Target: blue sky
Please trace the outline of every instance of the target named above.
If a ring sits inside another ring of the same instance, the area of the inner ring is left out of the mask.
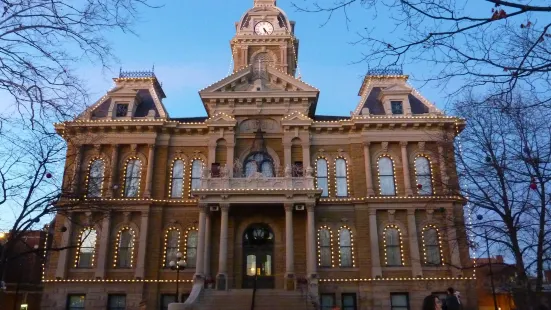
[[[165,0],[163,8],[144,10],[140,20],[133,29],[139,36],[117,33],[109,36],[113,43],[114,52],[120,63],[112,67],[112,72],[104,72],[90,65],[81,67],[82,75],[87,78],[94,100],[102,96],[113,84],[111,78],[118,74],[119,65],[125,70],[138,70],[149,69],[155,64],[155,73],[162,83],[167,97],[164,102],[172,118],[206,115],[197,91],[227,76],[230,67],[231,51],[228,43],[235,33],[234,23],[240,19],[243,13],[253,5],[253,0],[180,1]],[[352,21],[347,30],[343,14],[338,12],[327,26],[320,27],[327,17],[322,14],[298,12],[291,6],[291,0],[279,0],[278,4],[296,24],[296,36],[300,40],[299,57],[299,66],[303,80],[321,90],[316,114],[337,115],[348,115],[357,106],[359,98],[357,94],[364,75],[368,68],[368,64],[352,64],[361,58],[362,46],[349,44],[358,39],[356,32],[375,20],[373,14],[363,11],[350,12]],[[445,98],[437,89],[425,87],[419,90],[431,101],[443,109]],[[426,67],[410,65],[404,68],[405,73],[415,76],[416,72],[426,71]],[[389,23],[378,26],[376,31],[392,33],[393,24]],[[377,22],[384,20],[383,13],[377,12]],[[295,0],[298,4],[304,0]],[[413,85],[419,84],[412,81]]]

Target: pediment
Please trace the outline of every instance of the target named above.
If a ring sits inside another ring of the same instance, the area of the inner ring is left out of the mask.
[[[214,115],[206,120],[205,123],[210,126],[219,126],[236,125],[237,123],[236,119],[232,116],[222,112],[221,112]]]
[[[387,94],[406,93],[411,93],[413,89],[404,84],[395,84],[393,85],[388,87],[382,88],[381,93],[382,95]]]
[[[312,124],[313,120],[313,119],[302,113],[297,111],[296,111],[289,114],[282,118],[282,125],[308,125]]]
[[[107,94],[111,97],[122,97],[137,96],[139,90],[137,89],[122,87],[116,87],[116,88],[107,92]]]
[[[317,94],[319,90],[308,84],[273,67],[267,67],[263,73],[255,72],[253,66],[248,66],[209,86],[198,93],[202,94],[208,94],[230,92],[290,92],[294,91],[309,92],[314,92]]]

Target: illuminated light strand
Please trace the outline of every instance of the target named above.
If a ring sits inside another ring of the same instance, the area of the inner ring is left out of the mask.
[[[45,233],[44,247],[43,260],[41,266],[42,264],[42,275],[41,279],[43,283],[44,282],[46,277],[46,263],[45,265],[47,254],[47,249],[49,233],[49,224],[45,225],[45,229],[46,235]]]
[[[101,183],[99,188],[100,192],[99,197],[103,197],[103,189],[105,177],[105,163],[106,161],[101,157],[93,157],[89,162],[87,168],[87,172],[85,180],[85,187],[87,190],[85,196],[84,194],[85,199],[88,195],[89,189],[89,181],[91,170],[91,168],[94,162],[98,160],[102,161],[103,168],[101,172]]]
[[[118,231],[116,239],[114,254],[114,258],[113,267],[116,268],[118,267],[118,259],[120,243],[121,239],[121,235],[124,231],[128,231],[131,234],[132,238],[130,250],[131,252],[130,267],[128,268],[133,268],[134,259],[135,237],[135,232],[128,226],[124,226]]]
[[[184,176],[186,175],[185,170],[185,160],[181,157],[175,157],[172,161],[170,167],[170,180],[168,190],[168,196],[171,198],[179,198],[183,197],[185,188],[184,181]],[[182,196],[178,197],[173,197],[172,194],[172,190],[174,179],[174,164],[178,161],[182,161],[183,167],[182,174],[181,179],[182,177],[182,189],[181,187],[182,192]]]
[[[80,252],[81,250],[83,241],[82,237],[86,231],[87,233],[88,231],[88,235],[85,239],[91,235],[93,231],[96,236],[94,243],[92,247],[93,249],[91,262],[89,268],[90,268],[94,267],[96,248],[95,250],[97,243],[97,233],[95,228],[88,226],[80,230],[78,237],[77,251],[76,252],[74,263],[74,267],[77,268],[83,268],[79,266],[80,257],[82,253]]]
[[[140,159],[136,156],[130,156],[125,162],[123,169],[124,173],[123,176],[124,180],[123,180],[121,188],[121,192],[122,196],[127,197],[125,192],[126,184],[128,176],[128,172],[127,168],[130,161],[134,160],[138,161],[140,165],[139,166],[137,190],[136,196],[139,197],[141,194],[141,183],[142,167],[143,165]]]
[[[162,267],[168,267],[166,260],[168,248],[168,238],[169,236],[172,231],[176,231],[177,233],[177,252],[180,252],[181,236],[181,234],[180,229],[174,226],[170,226],[165,233],[164,242],[163,258],[162,263]]]
[[[400,265],[405,266],[404,252],[403,245],[403,241],[402,234],[400,229],[397,225],[391,224],[389,224],[384,228],[383,233],[383,245],[384,251],[385,265],[388,266],[388,257],[386,241],[386,233],[387,229],[396,229],[396,230],[398,234],[399,241],[400,257]]]
[[[203,172],[203,171],[205,168],[205,164],[203,160],[199,157],[193,157],[190,162],[191,162],[190,166],[188,190],[188,197],[191,198],[193,197],[192,193],[192,190],[201,190],[200,188],[198,189],[193,189],[192,187],[194,178],[193,173],[193,165],[195,161],[200,161],[201,163],[201,169],[199,177],[198,175],[199,180],[201,179]]]
[[[315,187],[313,188],[222,188],[200,189],[193,189],[193,191],[200,192],[209,192],[230,191],[240,192],[255,191],[312,191],[317,190]]]
[[[327,197],[331,196],[331,190],[329,180],[329,160],[324,156],[318,156],[316,159],[316,163],[314,169],[315,181],[315,185],[316,189],[322,189],[318,187],[318,161],[323,159],[324,161],[325,159],[325,163],[326,177],[325,175],[327,190]],[[325,196],[321,196],[324,197],[326,197]],[[323,195],[323,191],[322,194]]]
[[[355,267],[354,245],[353,233],[349,226],[345,225],[344,225],[339,228],[338,234],[339,254],[339,266],[342,267],[349,267],[347,266],[342,266],[341,249],[341,231],[346,230],[347,230],[350,236],[350,247],[352,267]]]
[[[189,263],[188,252],[187,254],[189,240],[189,236],[190,232],[195,231],[198,233],[199,229],[194,226],[192,226],[185,231],[184,242],[184,246],[183,255],[184,261]],[[194,268],[194,266],[193,266],[189,266],[187,267]]]
[[[338,156],[335,160],[334,167],[334,176],[335,196],[338,197],[346,197],[350,196],[349,176],[348,163],[346,158],[342,156]],[[346,171],[345,169],[346,176],[345,174],[346,184],[346,195],[344,196],[338,196],[338,187],[337,178],[338,180],[337,171],[337,162],[339,159],[344,160],[345,166]]]
[[[379,182],[378,183],[379,191],[379,195],[386,197],[389,197],[398,195],[398,186],[396,178],[396,172],[395,161],[391,155],[387,154],[381,154],[377,159],[377,173]],[[391,160],[392,166],[392,174],[394,186],[394,190],[395,194],[393,195],[383,195],[382,192],[381,179],[380,168],[379,163],[381,158],[385,158],[384,157],[388,158]]]
[[[48,279],[44,280],[45,283],[62,282],[68,283],[72,282],[83,283],[87,282],[90,283],[131,283],[135,282],[144,283],[176,283],[176,280],[146,279]],[[192,283],[195,281],[192,279],[179,279],[178,282],[188,283]]]
[[[438,241],[439,253],[440,264],[443,266],[445,265],[443,251],[441,235],[438,229],[435,225],[429,224],[425,226],[424,226],[422,230],[422,240],[424,259],[425,265],[434,265],[436,264],[429,263],[428,260],[427,255],[427,251],[425,239],[425,231],[429,230],[430,229],[434,229],[436,232]]]
[[[421,184],[419,182],[417,170],[417,166],[415,163],[416,159],[422,157],[426,159],[427,159],[429,166],[429,173],[431,181],[431,191],[430,195],[432,195],[436,194],[436,190],[435,185],[432,161],[431,162],[430,156],[426,154],[421,153],[417,155],[416,156],[414,162],[414,171],[416,179],[417,184]],[[421,195],[420,192],[423,188],[419,189],[416,184],[417,195]],[[428,195],[424,195],[422,196],[426,196]]]
[[[298,115],[299,116],[308,120],[313,121],[313,119],[303,113],[299,111],[295,111],[285,116],[280,120],[284,121],[290,119],[293,117]]]
[[[88,198],[83,200],[86,202],[131,202],[154,203],[171,203],[175,204],[184,203],[195,203],[198,201],[195,199],[162,199],[140,198],[97,198],[99,199],[92,198]],[[69,202],[77,202],[82,201],[79,199],[68,199]]]
[[[322,266],[321,257],[321,243],[320,234],[322,230],[327,230],[329,234],[329,247],[331,260],[330,263],[331,267],[335,267],[334,262],[334,257],[333,252],[334,254],[333,247],[333,235],[332,231],[330,227],[326,225],[323,225],[318,229],[317,234],[317,240],[318,260],[318,266],[323,267],[329,267],[327,266]]]
[[[474,277],[420,277],[416,278],[406,277],[395,277],[391,278],[321,278],[319,282],[374,282],[381,281],[379,282],[386,281],[435,281],[462,280],[466,281],[473,280],[477,279]]]

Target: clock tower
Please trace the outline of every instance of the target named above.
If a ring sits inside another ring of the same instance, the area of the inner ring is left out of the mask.
[[[267,66],[272,66],[295,77],[298,58],[298,50],[299,42],[294,36],[294,29],[295,23],[289,20],[285,12],[276,6],[276,0],[254,0],[254,4],[253,8],[249,9],[236,24],[236,34],[230,43],[232,51],[235,72],[247,66],[253,66],[254,71],[261,70]]]

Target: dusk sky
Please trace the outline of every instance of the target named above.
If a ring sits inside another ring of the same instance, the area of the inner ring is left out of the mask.
[[[155,64],[155,72],[162,84],[167,97],[164,102],[172,118],[206,115],[198,94],[199,90],[227,76],[230,68],[231,53],[229,42],[235,33],[235,24],[247,10],[253,6],[253,0],[204,1],[165,1],[162,9],[144,9],[140,20],[133,29],[138,35],[115,33],[108,38],[113,41],[114,52],[118,57],[123,70],[148,70]],[[364,47],[350,43],[358,39],[356,31],[372,25],[375,15],[365,10],[349,12],[352,22],[347,27],[342,12],[335,14],[330,22],[324,27],[319,26],[327,19],[325,14],[298,12],[291,6],[291,0],[282,0],[277,3],[296,24],[296,36],[300,40],[299,57],[299,68],[303,80],[321,90],[316,114],[333,115],[349,115],[359,102],[358,92],[364,75],[369,67],[367,63],[353,64],[360,59]],[[93,92],[93,101],[102,96],[113,84],[111,78],[118,75],[119,65],[113,66],[113,72],[104,72],[92,66],[79,67]],[[439,90],[428,86],[420,89],[426,98],[443,108],[446,100]],[[419,64],[404,66],[404,72],[414,78],[428,69]],[[376,31],[392,36],[393,23],[379,25]],[[377,12],[377,23],[385,19],[382,12]],[[305,0],[294,0],[298,5]],[[422,85],[411,80],[412,85]]]

